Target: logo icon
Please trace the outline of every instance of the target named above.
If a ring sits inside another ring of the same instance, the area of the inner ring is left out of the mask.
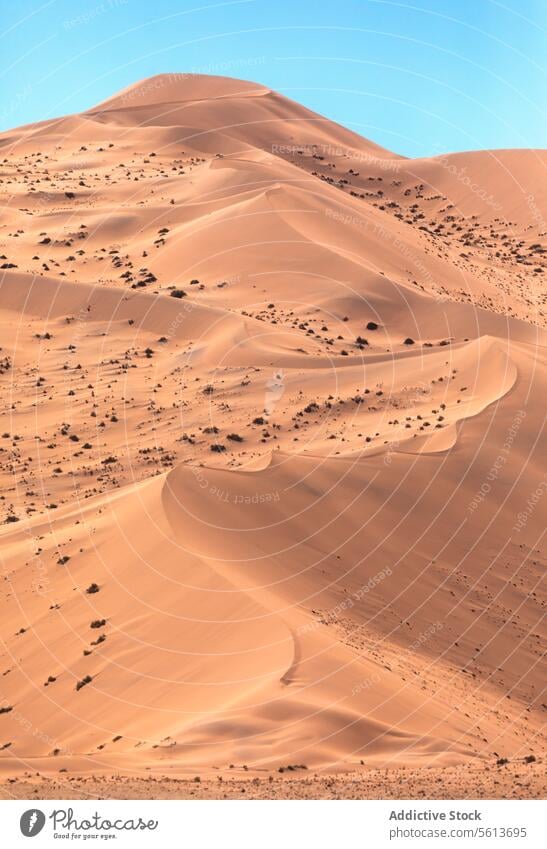
[[[44,813],[40,810],[36,809],[30,809],[23,813],[20,819],[20,828],[23,835],[29,837],[33,837],[40,833],[44,826],[46,818]]]

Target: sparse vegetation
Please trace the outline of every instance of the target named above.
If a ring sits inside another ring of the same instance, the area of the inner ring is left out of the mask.
[[[309,768],[303,764],[297,764],[293,765],[289,764],[290,765],[278,767],[278,773],[291,772],[302,770],[306,770]]]

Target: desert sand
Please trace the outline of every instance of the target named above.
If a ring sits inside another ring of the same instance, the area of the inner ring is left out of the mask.
[[[0,133],[0,376],[2,387],[0,458],[0,778],[2,796],[264,798],[536,797],[544,792],[545,641],[544,602],[546,323],[546,151],[501,149],[406,160],[258,84],[206,75],[170,74],[141,81],[88,111]]]

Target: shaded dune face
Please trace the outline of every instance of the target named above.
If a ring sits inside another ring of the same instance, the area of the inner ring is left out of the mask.
[[[139,82],[86,112],[0,134],[1,481],[0,775],[31,770],[142,774],[229,770],[231,765],[269,772],[290,766],[350,771],[370,767],[455,767],[542,753],[544,519],[547,490],[544,466],[545,328],[544,151],[487,151],[405,160],[256,83],[202,75],[170,74]]]

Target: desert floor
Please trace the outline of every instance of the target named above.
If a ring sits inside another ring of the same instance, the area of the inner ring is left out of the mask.
[[[545,762],[531,764],[511,764],[500,767],[485,766],[479,767],[461,765],[457,767],[383,770],[363,770],[346,774],[328,776],[313,774],[303,777],[256,776],[252,778],[231,777],[178,779],[168,778],[74,777],[55,780],[36,776],[0,784],[0,798],[11,799],[298,799],[543,799],[546,791]]]

